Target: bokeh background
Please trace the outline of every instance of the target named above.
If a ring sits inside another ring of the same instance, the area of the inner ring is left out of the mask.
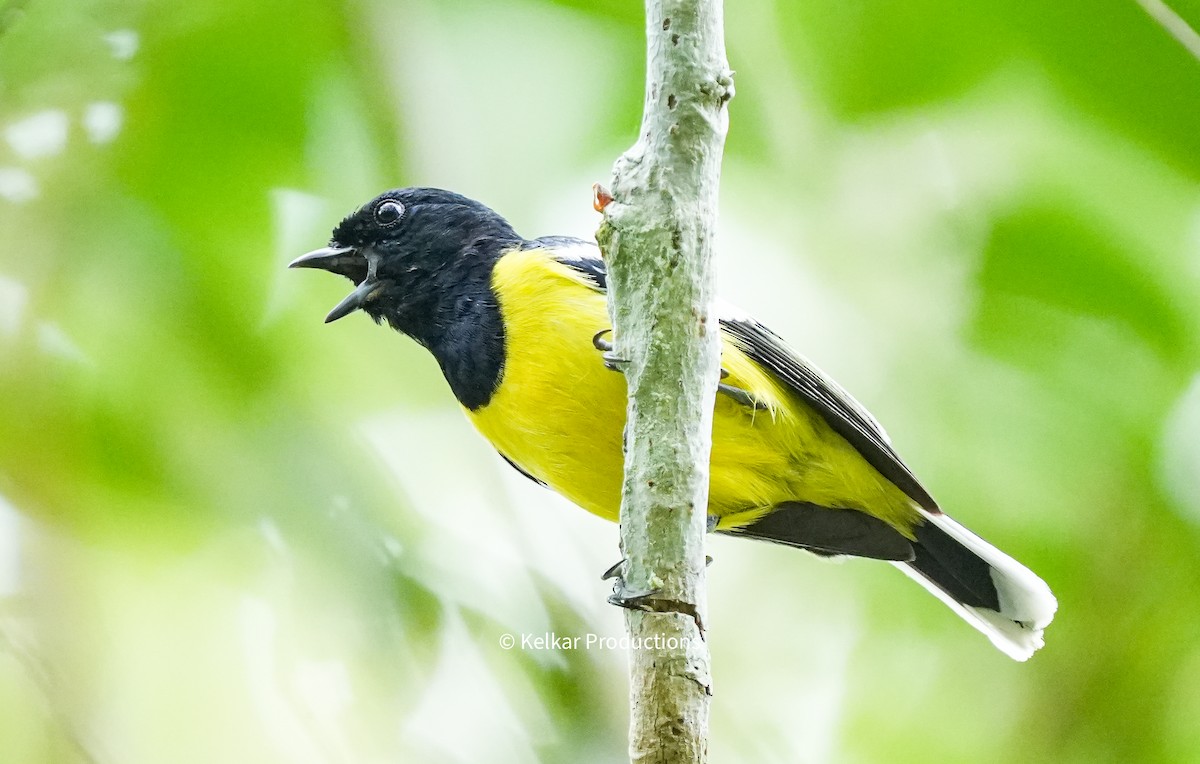
[[[0,763],[613,762],[625,756],[626,658],[622,651],[501,649],[503,634],[621,635],[622,623],[597,575],[617,558],[617,530],[520,478],[472,432],[425,352],[360,316],[324,327],[321,317],[348,289],[340,278],[283,269],[289,259],[323,244],[337,219],[385,187],[446,186],[492,204],[528,236],[593,233],[590,188],[635,137],[643,94],[643,13],[638,2],[298,0],[154,2],[11,0],[0,2]],[[720,762],[1200,762],[1200,63],[1133,0],[1044,2],[746,0],[726,7],[729,56],[738,76],[723,181],[719,271],[723,294],[763,318],[869,405],[944,508],[1046,577],[1062,603],[1043,652],[1015,664],[894,569],[871,563],[826,564],[789,550],[718,538],[711,540],[712,760]],[[1200,23],[1200,3],[1173,0],[1181,17]]]

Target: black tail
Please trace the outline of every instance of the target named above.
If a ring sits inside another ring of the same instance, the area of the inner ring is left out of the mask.
[[[914,558],[907,562],[894,563],[988,637],[1002,651],[1017,660],[1027,660],[1043,643],[1043,631],[1052,619],[1057,607],[1057,602],[1047,585],[1031,571],[945,515],[922,512],[927,521],[915,531]]]
[[[806,503],[794,502],[780,505],[751,524],[721,532],[797,547],[822,556],[848,555],[891,561],[985,635],[1001,650],[1016,660],[1025,660],[1043,644],[1042,631],[1052,618],[1058,604],[1046,584],[1032,572],[945,515],[922,511],[924,522],[916,528],[913,542],[883,521],[865,513],[848,509],[829,509]]]
[[[995,583],[992,579],[992,566],[968,548],[953,539],[950,535],[933,523],[929,522],[915,529],[914,559],[908,563],[910,567],[962,605],[985,608],[1000,612],[999,598]]]

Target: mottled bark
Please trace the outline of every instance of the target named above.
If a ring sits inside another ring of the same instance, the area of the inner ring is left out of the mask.
[[[707,644],[704,640],[706,515],[713,404],[719,379],[720,353],[712,260],[721,161],[727,126],[727,104],[734,91],[724,49],[722,5],[718,0],[647,0],[647,81],[644,113],[638,141],[617,161],[604,220],[597,237],[607,260],[616,357],[629,360],[625,368],[629,391],[625,476],[621,514],[625,585],[631,593],[657,590],[645,604],[652,612],[628,611],[627,628],[635,644],[630,656],[631,688],[630,758],[636,762],[701,762],[706,760],[709,699],[712,693]]]

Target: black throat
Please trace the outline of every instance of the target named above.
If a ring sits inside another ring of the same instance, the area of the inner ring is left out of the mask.
[[[499,302],[491,286],[493,267],[504,251],[520,245],[520,238],[483,236],[474,240],[467,249],[445,259],[434,269],[414,269],[393,278],[385,299],[379,300],[379,308],[367,310],[378,321],[386,320],[393,328],[411,337],[430,351],[437,361],[454,395],[464,407],[474,411],[486,405],[500,384],[505,361],[505,335]]]

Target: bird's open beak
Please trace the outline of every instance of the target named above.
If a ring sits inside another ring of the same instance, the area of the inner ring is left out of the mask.
[[[311,268],[322,269],[348,278],[357,285],[362,283],[366,279],[368,272],[368,263],[365,257],[353,247],[324,247],[301,256],[289,263],[288,268]]]
[[[330,323],[364,307],[367,302],[371,300],[382,286],[378,281],[369,280],[361,283],[356,289],[329,312],[325,319],[325,323]]]
[[[348,278],[358,287],[337,305],[326,317],[325,322],[330,323],[362,308],[377,292],[382,285],[373,278],[368,279],[370,272],[369,263],[362,253],[352,247],[325,247],[308,253],[297,258],[288,264],[288,268],[313,268],[325,270]]]

